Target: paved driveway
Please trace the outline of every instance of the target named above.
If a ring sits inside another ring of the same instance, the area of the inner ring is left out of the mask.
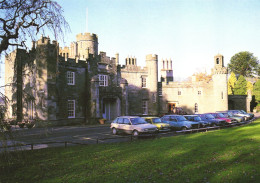
[[[13,126],[11,132],[5,132],[5,136],[11,139],[5,142],[0,141],[0,146],[20,144],[29,144],[34,144],[34,149],[44,148],[54,146],[63,146],[66,144],[63,142],[68,142],[67,145],[72,145],[70,142],[74,143],[87,144],[103,143],[104,141],[108,142],[113,141],[122,141],[123,139],[119,136],[113,136],[110,129],[108,125],[99,126],[72,126],[58,127],[34,128],[30,129],[24,128],[20,128],[17,126]],[[24,147],[25,150],[32,147],[28,145],[28,147]],[[58,142],[60,143],[53,143]]]

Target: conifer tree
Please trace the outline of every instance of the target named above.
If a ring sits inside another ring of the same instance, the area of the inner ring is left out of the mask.
[[[234,86],[234,95],[247,95],[247,82],[244,77],[245,76],[240,75]]]
[[[234,72],[231,72],[231,74],[228,80],[228,95],[233,95],[234,93],[234,87],[235,83],[237,80]]]

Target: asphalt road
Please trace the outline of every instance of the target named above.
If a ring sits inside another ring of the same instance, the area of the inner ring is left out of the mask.
[[[75,143],[86,144],[106,143],[127,141],[131,141],[131,136],[127,135],[112,135],[109,124],[104,125],[88,126],[69,126],[57,127],[35,128],[30,129],[24,128],[20,128],[17,126],[12,126],[11,132],[5,132],[4,135],[11,140],[4,141],[0,141],[0,152],[7,149],[2,147],[19,144],[34,144],[33,145],[33,149],[37,149],[50,147],[65,146],[65,142],[67,142],[67,145],[75,145]],[[27,150],[31,149],[32,147],[31,145],[15,147],[7,150],[18,149],[16,148]],[[174,135],[174,133],[170,133],[163,136],[170,136]],[[260,112],[254,115],[259,118],[260,116]]]
[[[17,126],[12,126],[11,132],[5,132],[5,136],[10,139],[7,143],[8,146],[18,144],[34,144],[34,149],[38,149],[43,148],[55,146],[65,146],[64,142],[68,142],[67,145],[73,145],[73,143],[88,144],[105,143],[121,141],[128,141],[130,137],[128,136],[116,136],[112,135],[110,128],[107,124],[102,126],[71,126],[57,127],[35,128],[30,129],[24,128],[20,128]],[[29,149],[32,147],[29,145],[22,148],[24,149]],[[5,145],[0,143],[0,147]],[[57,141],[59,143],[53,143]],[[0,152],[2,148],[1,147]]]

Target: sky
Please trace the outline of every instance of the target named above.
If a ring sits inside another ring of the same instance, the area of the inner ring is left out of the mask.
[[[163,59],[172,59],[173,63],[173,72],[176,80],[181,80],[186,78],[196,72],[210,71],[214,64],[214,56],[221,53],[224,57],[224,62],[226,67],[233,55],[241,51],[249,51],[259,58],[260,38],[260,1],[256,0],[150,0],[57,0],[63,9],[65,17],[70,25],[71,32],[65,35],[65,43],[60,42],[61,46],[69,46],[71,42],[76,40],[76,34],[87,32],[98,34],[99,47],[99,51],[105,51],[109,57],[113,57],[119,52],[120,64],[124,64],[127,56],[137,57],[137,64],[141,66],[145,66],[145,56],[148,54],[157,54],[160,62]]]

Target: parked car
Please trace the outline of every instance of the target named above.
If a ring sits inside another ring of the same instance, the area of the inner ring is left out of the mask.
[[[221,111],[217,111],[220,113],[224,115],[225,117],[230,118],[236,120],[237,124],[238,123],[245,121],[245,117],[239,116],[235,116],[233,113],[229,112]]]
[[[253,119],[254,118],[254,114],[250,113],[246,113],[244,110],[240,110],[241,112],[241,113],[250,115],[250,119]]]
[[[158,130],[156,126],[152,124],[147,123],[143,118],[136,116],[120,116],[122,117],[118,117],[112,122],[110,127],[112,131],[112,134],[117,134],[121,132],[124,133],[131,134],[134,136],[136,136],[148,134],[155,134]]]
[[[210,123],[206,121],[204,121],[201,119],[202,118],[197,115],[184,115],[184,116],[187,120],[192,121],[199,122],[199,127],[204,127],[209,126]]]
[[[196,115],[200,116],[202,120],[209,122],[209,125],[212,126],[219,126],[225,123],[225,120],[217,119],[212,115],[209,113],[205,113],[207,114],[198,114]]]
[[[251,118],[251,116],[250,115],[246,113],[246,114],[243,113],[239,110],[228,110],[229,113],[230,111],[233,115],[238,116],[244,117],[246,121],[250,120]]]
[[[236,120],[234,119],[229,118],[225,117],[222,113],[209,113],[212,114],[216,119],[220,119],[225,121],[224,125],[228,125],[234,123],[236,123]]]
[[[142,117],[146,120],[145,121],[156,126],[158,130],[158,131],[163,132],[170,131],[170,125],[166,123],[163,123],[159,117]]]
[[[161,118],[162,122],[168,123],[170,125],[171,129],[184,130],[190,129],[193,128],[198,128],[199,126],[199,122],[188,121],[184,116],[178,115],[166,115]]]

